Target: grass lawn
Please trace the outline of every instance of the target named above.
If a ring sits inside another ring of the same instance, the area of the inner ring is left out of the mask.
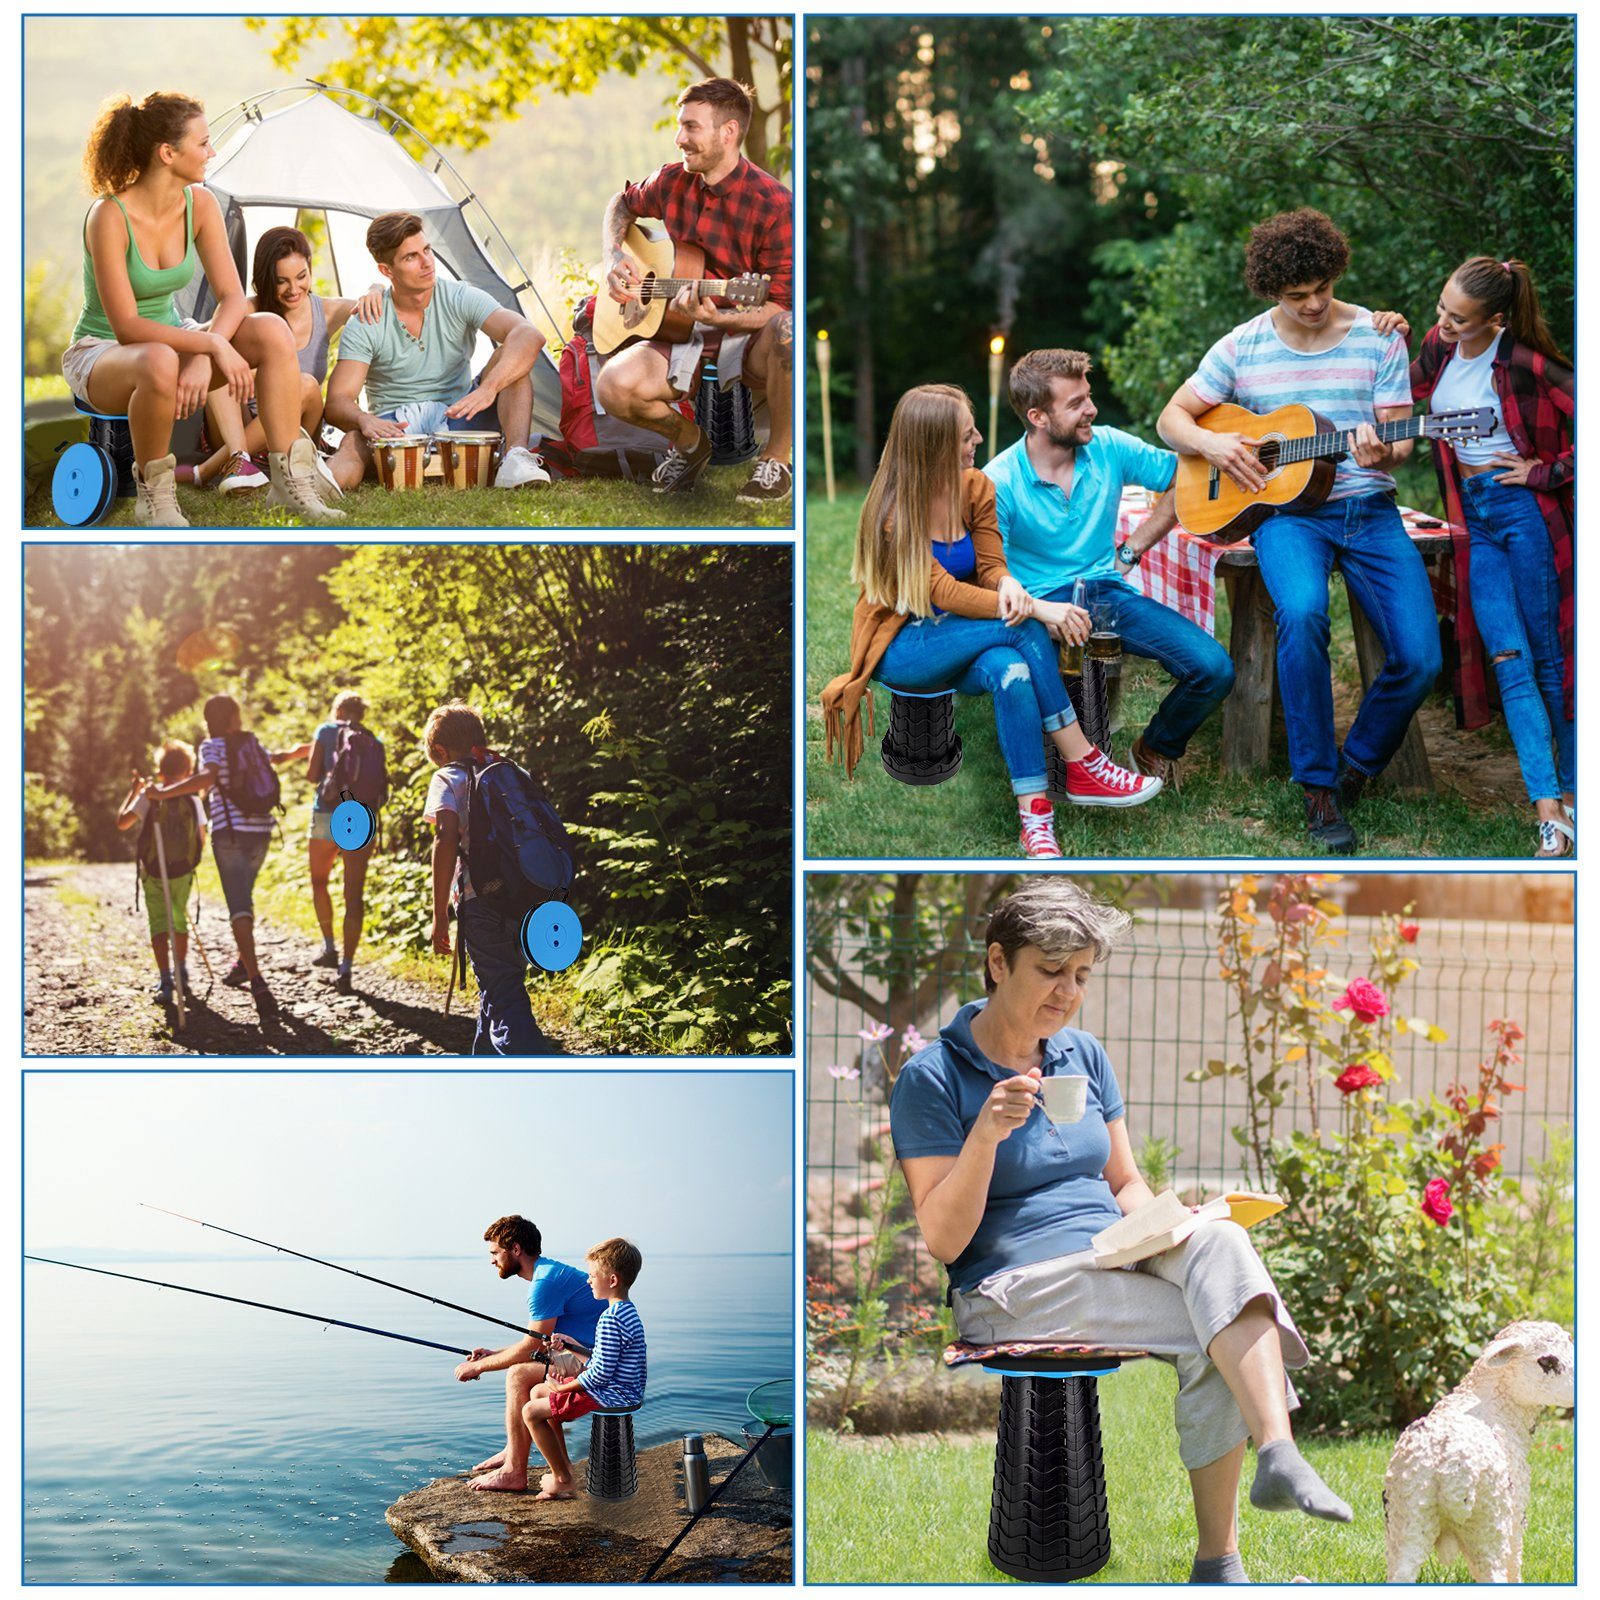
[[[987,1561],[986,1545],[993,1470],[993,1439],[943,1439],[937,1436],[850,1440],[812,1429],[806,1439],[807,1531],[805,1579],[810,1582],[1011,1582]],[[1091,1583],[1171,1583],[1187,1581],[1195,1543],[1192,1500],[1178,1455],[1171,1408],[1177,1376],[1163,1364],[1142,1360],[1098,1384],[1112,1534],[1111,1561]],[[1247,1495],[1255,1457],[1247,1451],[1240,1514],[1240,1556],[1254,1582],[1285,1582],[1300,1574],[1315,1583],[1383,1583],[1385,1576],[1382,1482],[1394,1435],[1328,1443],[1302,1439],[1303,1454],[1356,1512],[1353,1524],[1339,1525],[1250,1508]],[[1572,1425],[1547,1419],[1534,1436],[1530,1520],[1525,1534],[1523,1580],[1528,1583],[1574,1582],[1575,1484]],[[1464,1564],[1445,1568],[1431,1558],[1420,1576],[1423,1582],[1469,1582]]]
[[[824,730],[817,696],[827,681],[848,666],[850,621],[855,592],[848,575],[861,495],[808,501],[806,520],[806,851],[814,857],[1018,857],[1021,853],[1011,792],[988,699],[957,696],[956,723],[965,751],[958,775],[937,787],[913,787],[892,780],[882,767],[877,748],[888,721],[888,691],[874,689],[876,724],[852,783],[824,759]],[[1056,807],[1057,836],[1066,857],[1301,856],[1310,853],[1301,792],[1291,781],[1280,721],[1266,771],[1226,776],[1220,769],[1221,715],[1216,714],[1196,733],[1182,767],[1182,791],[1126,811]],[[1448,699],[1437,695],[1422,714],[1438,789],[1415,798],[1375,790],[1365,798],[1355,820],[1363,857],[1525,857],[1535,849],[1534,829],[1502,723],[1470,734],[1457,733]],[[1171,683],[1153,662],[1124,661],[1123,728],[1112,743],[1120,761]],[[1359,677],[1344,588],[1336,582],[1331,589],[1336,701],[1357,704]],[[1218,638],[1228,638],[1226,596],[1218,593]],[[1467,794],[1448,786],[1460,773]]]
[[[280,509],[267,509],[265,491],[231,497],[180,487],[178,503],[194,529],[299,528],[338,535],[352,528],[411,529],[724,528],[789,528],[794,520],[792,500],[764,507],[741,504],[735,498],[751,472],[748,465],[707,469],[694,489],[682,495],[658,496],[646,485],[604,480],[557,480],[548,487],[518,491],[452,490],[431,482],[420,491],[393,494],[374,481],[334,502],[346,515],[341,522],[303,524]],[[47,485],[27,496],[23,518],[27,527],[59,529]],[[97,536],[120,529],[138,529],[131,499],[117,501],[109,517],[83,534]]]

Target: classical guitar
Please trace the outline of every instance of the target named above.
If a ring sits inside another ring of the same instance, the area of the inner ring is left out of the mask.
[[[1200,456],[1180,456],[1174,486],[1178,521],[1187,532],[1223,543],[1243,538],[1276,510],[1312,510],[1324,502],[1334,482],[1336,458],[1350,453],[1355,430],[1341,430],[1306,406],[1293,404],[1263,415],[1229,404],[1213,407],[1196,419],[1201,427],[1216,433],[1237,433],[1257,442],[1257,459],[1268,480],[1254,495],[1240,488],[1224,473]],[[1481,409],[1414,416],[1375,424],[1376,434],[1383,444],[1418,437],[1455,441],[1484,437],[1493,432],[1493,410]]]
[[[620,303],[604,290],[597,296],[594,323],[594,348],[604,357],[638,340],[663,339],[677,344],[691,337],[697,324],[684,312],[671,309],[671,302],[684,288],[692,286],[701,298],[715,297],[743,310],[760,306],[767,300],[769,277],[750,273],[733,279],[704,279],[704,252],[697,246],[676,243],[656,225],[633,222],[624,238],[623,249],[641,280],[633,297]]]

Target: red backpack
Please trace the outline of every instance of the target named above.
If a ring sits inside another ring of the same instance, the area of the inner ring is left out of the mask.
[[[648,480],[671,447],[661,435],[614,418],[600,408],[595,398],[595,384],[604,361],[590,344],[595,300],[591,295],[574,319],[573,337],[564,348],[560,362],[562,439],[577,476]],[[687,418],[693,418],[693,403],[686,398],[675,407]]]

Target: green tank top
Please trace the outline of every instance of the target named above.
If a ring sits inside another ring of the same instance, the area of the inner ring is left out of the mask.
[[[183,260],[172,268],[161,269],[148,266],[139,251],[130,220],[120,198],[112,196],[128,227],[126,262],[129,281],[140,317],[174,327],[181,322],[173,307],[173,296],[190,282],[197,267],[194,233],[192,188],[185,188],[186,250]],[[86,235],[87,215],[85,219],[83,271],[84,306],[73,332],[74,341],[83,337],[116,338],[103,306]]]

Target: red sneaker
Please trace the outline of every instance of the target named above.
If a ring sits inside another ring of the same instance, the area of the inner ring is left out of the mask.
[[[1028,804],[1028,808],[1020,813],[1021,828],[1020,841],[1027,857],[1059,859],[1063,855],[1055,836],[1053,826],[1053,808],[1048,798],[1043,795],[1034,795]]]
[[[1083,759],[1066,763],[1068,800],[1075,805],[1121,807],[1136,806],[1152,799],[1163,788],[1162,779],[1136,773],[1119,766],[1097,748],[1092,747]]]

